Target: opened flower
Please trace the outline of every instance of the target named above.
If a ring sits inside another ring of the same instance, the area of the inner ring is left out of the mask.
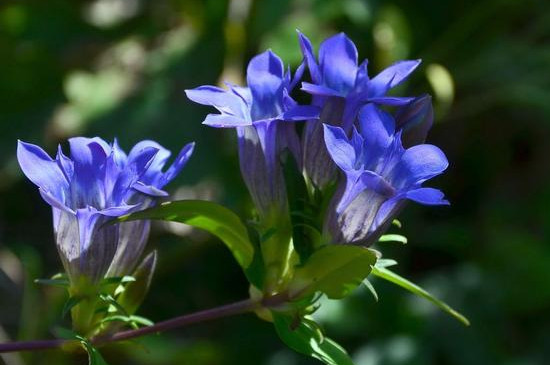
[[[25,175],[37,186],[44,200],[52,206],[54,229],[57,247],[69,279],[74,283],[83,277],[95,284],[105,276],[119,276],[131,274],[143,252],[148,236],[150,224],[147,220],[117,224],[104,224],[110,219],[149,207],[160,197],[168,195],[163,189],[182,169],[191,155],[194,147],[193,143],[186,145],[171,166],[164,172],[163,170],[171,153],[154,141],[141,141],[126,155],[119,147],[116,141],[111,145],[99,138],[69,138],[70,156],[65,156],[60,147],[54,160],[39,146],[19,141],[17,152],[18,161]]]
[[[288,148],[299,160],[300,150],[299,141],[292,122],[318,118],[319,109],[312,106],[300,106],[288,95],[300,78],[304,68],[300,68],[292,80],[289,70],[285,72],[281,59],[270,50],[253,57],[247,68],[247,87],[240,87],[228,84],[228,90],[212,86],[202,86],[192,90],[185,90],[188,98],[200,104],[214,106],[221,114],[209,114],[203,123],[210,126],[220,128],[236,128],[239,142],[239,152],[241,172],[261,218],[280,214],[287,209],[287,198],[279,158],[281,150]]]
[[[395,121],[391,115],[372,104],[368,104],[360,111],[359,120],[360,132],[354,126],[350,139],[343,128],[325,125],[325,142],[331,158],[343,173],[345,179],[334,197],[326,220],[325,229],[332,242],[369,245],[374,242],[384,231],[401,208],[407,199],[426,205],[444,205],[449,204],[440,190],[421,186],[424,182],[442,173],[448,166],[448,162],[444,154],[437,146],[422,144],[405,149],[402,144],[401,131],[396,131]]]
[[[328,156],[323,141],[323,130],[322,123],[340,126],[348,133],[351,129],[360,107],[368,103],[396,106],[406,105],[412,101],[413,97],[406,97],[386,96],[389,90],[403,82],[418,66],[421,60],[407,60],[398,62],[390,66],[371,79],[368,75],[367,68],[368,60],[358,64],[358,53],[354,43],[342,32],[325,40],[320,44],[318,61],[315,57],[311,43],[307,37],[299,33],[300,46],[311,77],[311,83],[303,82],[301,89],[313,95],[313,104],[322,108],[319,121],[309,121],[306,125],[303,138],[303,145],[304,167],[306,175],[317,188],[323,189],[336,178],[335,167]]]

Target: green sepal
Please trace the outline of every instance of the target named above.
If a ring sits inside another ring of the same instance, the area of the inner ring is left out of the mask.
[[[72,296],[68,298],[68,299],[65,303],[62,310],[62,318],[63,318],[76,306],[83,300],[85,299],[84,297],[76,296]]]
[[[76,336],[76,337],[80,342],[88,354],[88,365],[108,365],[99,352],[91,343],[89,340],[84,337],[80,336]]]
[[[115,315],[107,316],[101,320],[101,323],[120,322],[124,323],[135,329],[139,328],[139,326],[150,326],[154,324],[154,322],[144,317],[133,315],[129,315],[117,314]]]
[[[152,219],[177,222],[183,223],[198,228],[205,230],[221,239],[231,251],[239,264],[245,269],[249,266],[252,261],[254,253],[254,248],[249,239],[247,229],[237,215],[230,210],[220,205],[213,202],[197,200],[183,200],[179,201],[166,202],[155,207],[120,217],[114,221],[122,222],[131,220],[146,219]]]
[[[406,237],[402,235],[396,234],[384,234],[386,235],[382,235],[378,240],[378,242],[396,242],[404,244],[407,244],[408,241]]]
[[[117,295],[117,302],[124,308],[127,313],[131,314],[135,313],[145,298],[149,290],[154,272],[156,267],[157,259],[157,254],[155,250],[145,257],[138,267],[137,267],[132,276],[135,280],[131,282],[127,282],[123,287],[123,290],[114,293]]]
[[[279,314],[274,312],[273,315],[275,328],[278,335],[283,342],[289,347],[297,352],[317,359],[328,365],[353,365],[353,362],[345,350],[334,341],[324,336],[320,328],[317,323],[310,319],[305,317],[295,317]]]
[[[70,282],[66,274],[57,273],[49,279],[36,279],[35,278],[34,283],[41,285],[54,286],[63,288],[67,288],[70,286]]]
[[[377,255],[373,250],[359,246],[343,245],[331,245],[325,246],[313,253],[304,265],[295,269],[295,274],[288,287],[289,295],[292,299],[310,295],[318,291],[322,292],[332,299],[339,299],[345,297],[361,284],[371,271],[371,267],[376,263]]]
[[[372,274],[397,285],[409,291],[414,294],[426,299],[467,326],[471,325],[470,324],[469,320],[463,315],[452,308],[447,304],[435,297],[419,286],[384,267],[377,265],[372,268]]]

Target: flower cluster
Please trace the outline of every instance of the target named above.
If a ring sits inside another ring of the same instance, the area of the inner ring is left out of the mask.
[[[41,196],[52,207],[54,231],[58,250],[68,277],[73,284],[84,278],[93,284],[105,277],[130,275],[137,264],[148,238],[150,225],[149,221],[140,221],[115,224],[104,224],[110,219],[153,206],[157,198],[168,195],[162,188],[180,172],[193,152],[194,144],[190,143],[183,148],[171,166],[163,171],[171,152],[154,142],[145,140],[135,145],[128,155],[119,147],[116,140],[111,145],[99,138],[70,138],[70,157],[66,156],[59,147],[55,160],[51,158],[44,150],[33,144],[19,142],[17,152],[18,161],[25,175],[39,188]]]
[[[343,32],[328,38],[320,45],[318,58],[308,38],[299,32],[298,37],[304,60],[292,79],[289,70],[285,74],[282,60],[269,50],[251,59],[247,71],[248,88],[229,85],[227,90],[212,86],[202,86],[193,90],[187,90],[187,96],[195,102],[216,107],[221,114],[209,114],[203,124],[215,127],[237,127],[241,171],[261,219],[274,212],[288,216],[288,205],[284,179],[281,169],[281,152],[286,149],[294,155],[301,169],[311,197],[319,195],[330,202],[324,212],[321,227],[325,242],[369,245],[380,236],[401,208],[406,199],[429,205],[448,204],[439,190],[420,187],[423,182],[443,172],[448,165],[445,155],[435,146],[422,144],[432,124],[431,98],[427,95],[416,97],[387,96],[390,90],[404,81],[420,64],[419,60],[399,61],[370,79],[366,60],[359,64],[357,48]],[[290,95],[307,67],[311,82],[301,82],[301,89],[312,96],[310,105],[297,105]],[[306,121],[300,139],[295,127],[296,121]],[[394,108],[394,114],[387,113],[386,108]],[[318,209],[323,210],[323,204],[317,204]]]

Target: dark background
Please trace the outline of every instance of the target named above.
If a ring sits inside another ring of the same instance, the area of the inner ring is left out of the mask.
[[[317,45],[325,37],[344,30],[357,44],[361,59],[369,58],[371,75],[399,58],[423,58],[423,65],[399,92],[405,94],[433,94],[437,119],[428,141],[443,148],[451,163],[449,171],[429,184],[443,189],[453,205],[436,209],[409,205],[400,217],[409,245],[387,244],[382,251],[400,262],[396,270],[418,282],[469,316],[473,326],[466,328],[431,305],[391,285],[374,281],[381,299],[377,304],[363,287],[346,301],[325,303],[317,316],[330,336],[346,347],[359,365],[430,364],[534,365],[550,363],[550,143],[550,2],[541,0],[482,0],[439,1],[285,0],[191,0],[1,1],[0,12],[0,340],[49,338],[53,327],[67,324],[60,318],[65,292],[32,284],[33,278],[50,276],[61,269],[52,237],[50,208],[41,200],[36,188],[22,176],[15,158],[17,138],[41,145],[52,154],[58,144],[73,135],[117,137],[124,148],[148,137],[175,151],[192,139],[199,144],[190,163],[170,188],[178,198],[195,197],[217,200],[244,215],[250,205],[239,172],[233,131],[204,128],[200,123],[209,109],[192,104],[184,96],[183,89],[229,80],[242,84],[243,70],[251,56],[270,47],[295,68],[301,57],[295,31],[298,27]],[[245,298],[248,288],[242,274],[226,248],[210,236],[178,226],[157,225],[148,246],[159,250],[160,264],[150,293],[139,313],[155,321]],[[110,364],[247,364],[290,365],[317,363],[290,351],[279,342],[271,325],[248,314],[139,339],[138,343],[108,347],[102,351]],[[84,358],[71,358],[57,350],[31,354],[2,356],[5,365],[86,363]]]

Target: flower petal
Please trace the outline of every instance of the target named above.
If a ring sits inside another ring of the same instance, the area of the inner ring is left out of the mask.
[[[319,62],[323,80],[323,85],[335,90],[344,95],[354,87],[357,73],[358,53],[354,43],[342,32],[327,39],[321,43],[319,51]]]
[[[406,198],[414,201],[421,204],[428,205],[448,205],[450,204],[448,200],[444,199],[444,194],[440,190],[432,188],[421,188],[413,190],[407,191],[405,194]]]
[[[276,55],[272,51],[268,50],[252,58],[248,65],[247,72],[247,84],[251,91],[253,98],[253,102],[251,112],[252,120],[257,120],[270,118],[278,116],[282,111],[283,84],[284,72],[282,60]]]
[[[399,109],[396,114],[396,128],[404,130],[403,131],[402,139],[404,147],[410,147],[424,142],[433,123],[433,109],[430,95],[426,94],[413,100],[412,102]]]
[[[321,109],[315,106],[303,105],[297,105],[292,108],[286,111],[281,115],[281,119],[287,121],[296,121],[318,119]]]
[[[421,60],[406,60],[397,62],[385,69],[372,79],[370,84],[371,96],[384,96],[388,90],[398,85],[406,79],[420,64]]]
[[[359,111],[359,122],[361,134],[365,141],[365,147],[370,151],[368,158],[376,158],[379,156],[383,155],[383,151],[390,145],[393,140],[393,135],[395,132],[395,124],[393,119],[390,114],[380,109],[375,104],[368,104]]]
[[[394,175],[393,184],[396,188],[400,189],[419,184],[429,179],[442,173],[448,166],[448,161],[443,151],[434,145],[426,144],[422,144],[406,149],[401,158],[400,162],[396,165]]]
[[[348,171],[352,170],[356,161],[356,150],[348,138],[345,132],[342,128],[324,124],[324,140],[329,154],[333,161],[344,171]]]
[[[176,177],[187,163],[193,152],[195,147],[195,143],[193,142],[184,146],[178,155],[173,163],[169,168],[163,175],[159,183],[156,187],[160,189],[162,188]]]
[[[99,212],[93,208],[89,207],[82,209],[77,209],[76,216],[78,222],[79,242],[78,273],[82,275],[86,275],[92,282],[97,282],[104,276],[115,254],[118,243],[118,229],[117,225],[104,224],[107,219]]]
[[[306,82],[302,82],[301,90],[302,90],[310,94],[320,96],[331,96],[342,97],[343,95],[337,91],[327,87]]]
[[[50,158],[46,152],[38,146],[20,141],[18,141],[17,156],[19,164],[24,174],[36,185],[50,194],[58,200],[64,202],[65,196],[69,186],[69,183],[63,171],[58,163]]]
[[[203,122],[203,124],[207,125],[211,127],[220,128],[231,128],[243,126],[248,126],[252,124],[249,120],[240,118],[236,116],[224,114],[208,114]]]
[[[213,106],[222,113],[236,116],[240,118],[245,118],[247,113],[246,112],[247,107],[246,106],[243,99],[235,94],[214,86],[201,86],[197,88],[189,90],[185,90],[187,97],[191,100],[199,104]]]
[[[298,30],[298,34],[300,46],[304,59],[307,64],[309,71],[311,79],[314,83],[319,84],[323,81],[320,72],[319,67],[316,60],[310,40],[302,33]]]
[[[368,99],[368,101],[374,103],[383,105],[394,106],[402,106],[407,104],[413,101],[415,99],[412,97],[399,97],[385,96],[382,96],[378,97],[373,97]]]

